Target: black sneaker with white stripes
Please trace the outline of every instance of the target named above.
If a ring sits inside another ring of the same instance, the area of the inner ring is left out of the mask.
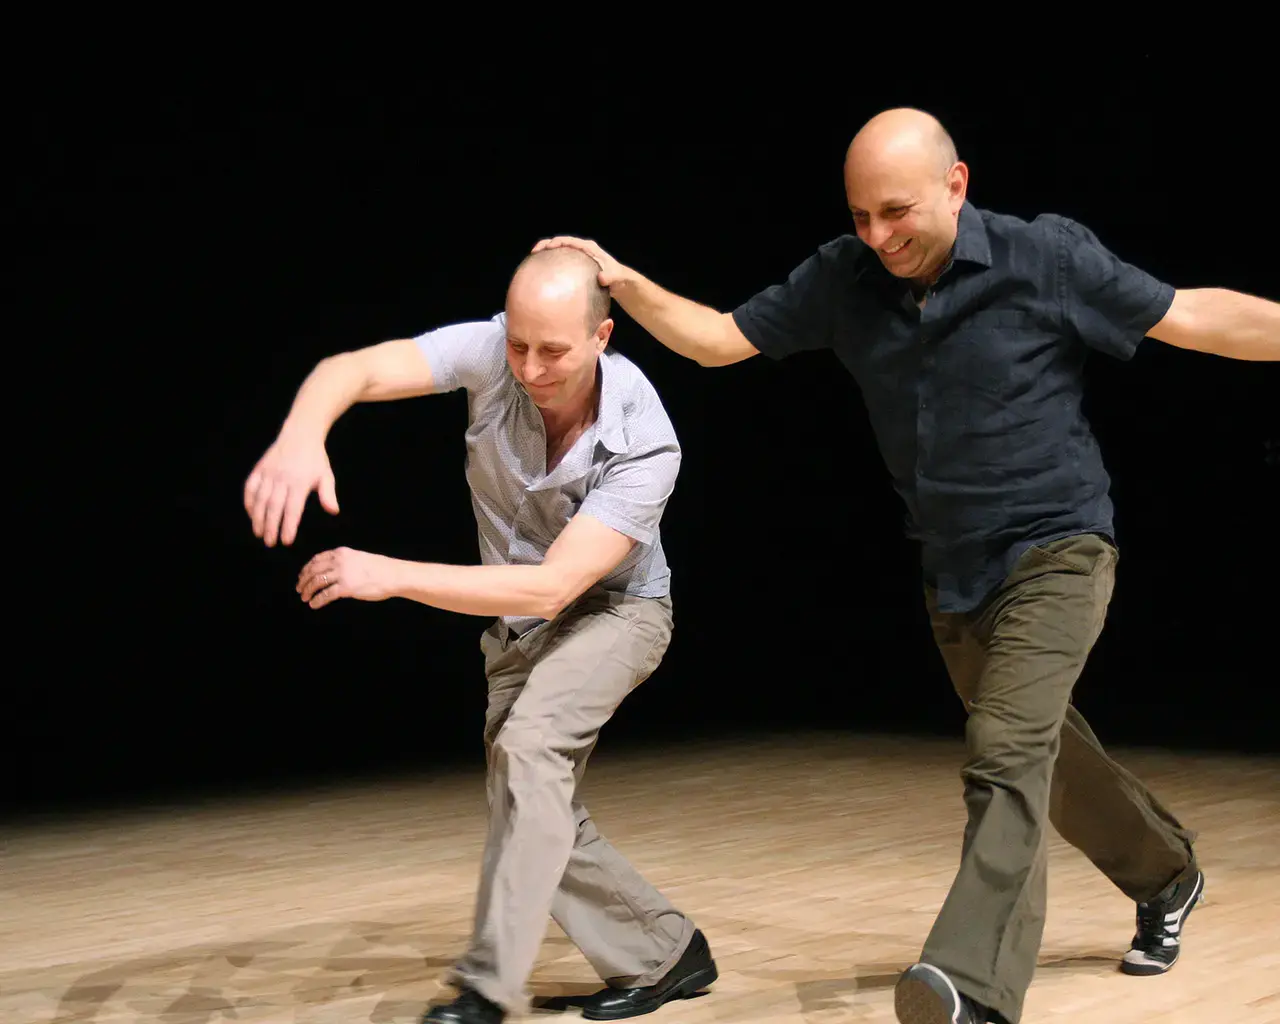
[[[986,1024],[988,1017],[986,1009],[959,992],[948,975],[938,968],[926,963],[917,963],[906,970],[900,977],[895,988],[895,1013],[900,1024]]]
[[[1193,865],[1191,869],[1181,875],[1152,900],[1137,904],[1137,929],[1131,946],[1120,965],[1121,971],[1129,975],[1144,976],[1163,974],[1173,966],[1180,953],[1183,926],[1192,909],[1203,900],[1204,874]]]

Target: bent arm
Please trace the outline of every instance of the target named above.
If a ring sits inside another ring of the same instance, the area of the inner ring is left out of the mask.
[[[391,596],[402,597],[448,611],[481,616],[530,616],[552,619],[623,561],[636,541],[607,526],[588,514],[579,513],[568,523],[539,565],[462,566],[396,561]]]
[[[434,389],[431,368],[414,340],[393,340],[325,358],[312,370],[299,389],[281,432],[323,439],[337,420],[353,405],[360,402],[384,401],[426,395]]]
[[[673,294],[637,272],[632,271],[610,289],[613,297],[636,322],[661,343],[676,353],[708,367],[730,365],[758,354],[758,350],[747,339],[738,327],[732,315]]]
[[[1148,333],[1150,337],[1174,346],[1241,360],[1280,361],[1280,304],[1231,290],[1211,288],[1177,290],[1166,314]]]

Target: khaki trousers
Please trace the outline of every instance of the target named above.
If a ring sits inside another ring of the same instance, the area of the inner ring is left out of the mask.
[[[478,891],[474,930],[469,949],[456,966],[452,979],[514,1013],[528,1008],[527,981],[552,917],[606,982],[617,987],[654,985],[679,960],[696,927],[625,860],[600,832],[576,794],[600,730],[628,694],[657,668],[671,640],[672,620],[670,599],[649,599],[609,593],[596,588],[560,616],[516,639],[499,619],[481,639],[489,690],[485,729],[489,825]]]

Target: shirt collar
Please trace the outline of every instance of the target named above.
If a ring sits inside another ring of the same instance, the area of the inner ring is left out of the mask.
[[[625,414],[619,389],[618,372],[614,357],[605,349],[598,358],[600,381],[600,392],[596,424],[597,441],[614,454],[626,453],[627,445],[624,426]]]
[[[957,237],[951,258],[951,262],[967,262],[990,268],[992,260],[990,244],[984,220],[979,210],[966,200],[962,206],[958,220]]]
[[[627,450],[625,427],[625,413],[620,392],[621,382],[617,379],[619,370],[614,358],[607,349],[598,356],[598,378],[600,386],[597,419],[593,427],[598,442],[603,444],[613,454],[624,454]],[[506,329],[506,312],[500,312],[491,319]],[[512,383],[519,389],[512,377]]]
[[[956,263],[966,263],[989,268],[992,264],[991,248],[985,222],[980,210],[967,200],[962,205],[958,219],[956,240],[943,270],[943,274]],[[884,266],[871,248],[863,244],[859,269],[854,276],[859,277],[868,272],[876,276],[880,281],[898,281]]]

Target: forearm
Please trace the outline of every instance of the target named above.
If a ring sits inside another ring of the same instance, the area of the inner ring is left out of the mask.
[[[393,595],[456,613],[485,616],[534,616],[547,619],[554,618],[564,605],[566,585],[554,569],[546,565],[524,566],[520,565],[462,566],[395,560]]]
[[[694,360],[705,366],[721,365],[729,354],[731,341],[725,322],[727,315],[707,306],[673,294],[637,272],[633,272],[611,289],[612,296],[632,318],[662,344],[678,354]]]
[[[1152,335],[1171,344],[1235,359],[1255,361],[1280,361],[1280,304],[1233,290],[1207,288],[1178,291],[1168,327],[1161,326]]]
[[[355,353],[342,353],[322,360],[309,374],[297,392],[289,413],[281,430],[281,434],[297,435],[323,440],[335,422],[353,405],[362,399],[368,383],[367,371]]]

